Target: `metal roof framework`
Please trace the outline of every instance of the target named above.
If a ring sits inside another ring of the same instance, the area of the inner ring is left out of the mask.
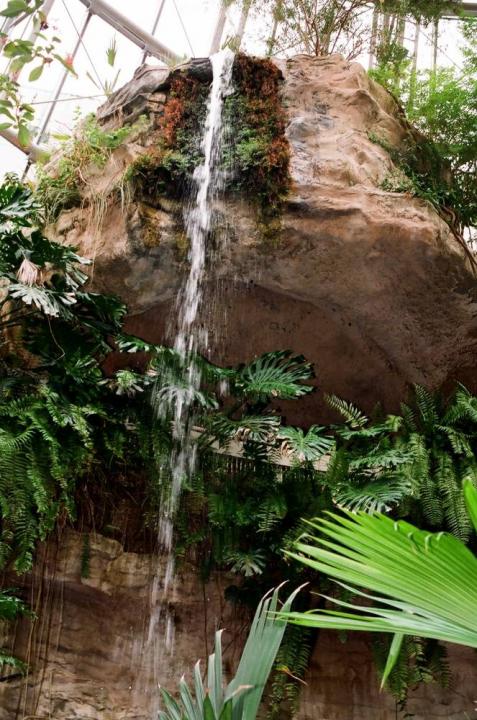
[[[183,59],[172,49],[168,47],[156,38],[154,34],[159,24],[166,0],[159,0],[159,7],[152,33],[147,32],[127,17],[115,9],[111,3],[104,0],[78,0],[85,6],[87,13],[82,29],[78,36],[78,41],[73,52],[74,57],[83,41],[83,37],[92,16],[96,15],[144,51],[143,61],[149,54],[166,64],[179,63]],[[33,144],[26,148],[22,148],[14,132],[7,130],[0,133],[6,139],[24,152],[28,157],[30,162],[34,162],[45,149],[41,147],[41,141],[45,134],[49,123],[54,112],[67,76],[66,70],[58,86],[49,110],[38,135],[38,144]],[[210,53],[217,52],[220,48],[227,20],[227,10],[224,0],[220,0],[217,18],[211,46]],[[235,45],[239,47],[245,32],[249,12],[252,0],[242,0],[242,8],[235,39]],[[464,2],[466,14],[477,17],[477,2]],[[416,27],[416,39],[414,57],[414,62],[417,62],[417,47],[420,29]],[[50,10],[55,0],[46,0],[47,10]],[[278,22],[273,22],[272,36],[276,35]],[[457,17],[456,13],[449,13],[448,17]]]

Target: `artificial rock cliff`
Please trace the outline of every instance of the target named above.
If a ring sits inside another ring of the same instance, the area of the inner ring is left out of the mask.
[[[398,147],[409,131],[393,98],[368,78],[363,69],[336,56],[324,59],[300,56],[279,64],[283,75],[282,100],[287,116],[287,136],[290,144],[292,189],[283,207],[281,232],[274,242],[264,242],[252,205],[244,198],[218,203],[230,238],[210,281],[220,286],[221,306],[207,307],[211,358],[231,365],[263,352],[285,347],[304,354],[316,365],[319,392],[301,402],[299,418],[284,404],[289,423],[326,421],[321,391],[333,392],[370,409],[379,399],[388,410],[396,406],[413,381],[436,387],[460,378],[471,384],[477,351],[475,280],[465,254],[447,224],[429,204],[408,194],[387,192],[380,185],[395,169],[387,151],[370,139],[371,133]],[[156,558],[124,551],[119,542],[92,535],[89,578],[81,578],[82,537],[71,530],[41,548],[34,572],[14,584],[23,587],[39,617],[31,633],[28,619],[20,621],[11,642],[16,653],[31,661],[32,672],[26,680],[14,679],[0,687],[0,720],[31,718],[118,720],[150,718],[149,658],[142,653],[150,587]],[[151,341],[163,340],[186,263],[181,233],[181,209],[176,201],[159,197],[152,203],[121,198],[115,190],[131,162],[151,151],[170,85],[170,71],[145,67],[97,113],[107,127],[119,126],[145,113],[151,117],[152,130],[139,133],[113,153],[104,170],[92,170],[83,189],[83,205],[64,212],[51,232],[55,237],[80,247],[83,254],[94,258],[93,281],[98,289],[119,294],[129,305],[128,329]],[[392,720],[397,716],[393,699],[380,693],[367,639],[353,637],[345,644],[326,634],[319,638],[302,694],[299,720]],[[217,574],[203,587],[192,566],[180,568],[172,603],[176,622],[176,653],[160,661],[159,681],[169,687],[211,648],[215,628],[229,628],[228,664],[235,664],[248,620],[222,600],[227,578]],[[412,694],[408,708],[417,720],[461,720],[475,713],[473,688],[477,679],[472,650],[451,651],[454,685],[446,692],[429,685]],[[208,82],[211,72],[206,61],[184,69]]]
[[[428,203],[404,193],[383,191],[380,184],[396,170],[387,152],[369,138],[374,135],[397,147],[409,132],[394,100],[382,87],[371,81],[360,65],[347,62],[337,56],[321,59],[300,56],[279,64],[284,76],[282,95],[288,122],[286,133],[291,147],[292,188],[283,209],[281,235],[272,243],[263,241],[251,201],[229,199],[222,209],[230,239],[214,272],[215,281],[222,280],[222,310],[209,319],[211,358],[228,363],[242,362],[262,352],[285,347],[304,354],[315,364],[320,390],[336,393],[368,409],[378,401],[391,410],[405,397],[410,382],[436,387],[458,378],[471,383],[477,345],[477,326],[474,277],[466,264],[464,254],[448,225]],[[101,206],[101,230],[93,228],[91,201],[107,197],[137,155],[150,153],[155,133],[151,132],[115,151],[104,171],[93,173],[84,191],[85,206],[62,214],[54,235],[79,246],[84,254],[95,257],[94,280],[99,288],[119,294],[129,305],[131,330],[151,340],[161,341],[185,267],[180,208],[169,199],[159,198],[154,204],[107,201]],[[109,127],[131,121],[146,111],[159,124],[171,76],[164,70],[142,67],[134,80],[99,110],[99,118]],[[326,419],[321,392],[301,403],[302,420]],[[196,72],[208,76],[203,63],[196,64]]]

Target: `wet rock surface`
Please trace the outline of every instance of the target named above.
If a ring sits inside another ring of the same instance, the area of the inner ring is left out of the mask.
[[[252,201],[229,198],[216,206],[229,237],[220,262],[210,269],[208,284],[221,301],[206,304],[203,319],[210,329],[210,357],[224,365],[245,361],[265,351],[286,348],[305,354],[316,365],[318,392],[293,406],[279,406],[289,423],[305,424],[329,420],[322,392],[333,392],[369,410],[379,400],[388,411],[396,408],[413,381],[434,387],[461,379],[477,390],[473,379],[477,346],[475,280],[463,252],[447,225],[430,205],[407,194],[385,192],[380,184],[395,169],[387,152],[369,139],[372,133],[397,146],[409,132],[392,97],[369,79],[363,69],[336,56],[322,59],[300,56],[279,64],[283,74],[282,98],[287,113],[293,187],[283,209],[281,234],[272,242],[264,240]],[[89,577],[81,577],[82,536],[70,531],[41,549],[33,573],[10,584],[20,587],[39,617],[32,633],[29,620],[20,621],[11,640],[12,650],[32,664],[29,678],[0,683],[0,720],[49,717],[58,720],[150,720],[155,694],[150,692],[152,660],[143,649],[156,557],[124,552],[119,542],[98,536],[91,538]],[[138,201],[116,191],[129,165],[154,147],[171,79],[170,70],[141,67],[132,82],[116,93],[97,114],[106,127],[113,127],[147,113],[151,127],[116,150],[102,171],[92,171],[83,190],[84,204],[62,214],[50,235],[78,246],[83,254],[94,258],[92,277],[95,288],[119,294],[129,305],[128,330],[152,341],[164,341],[177,291],[187,269],[181,202],[164,197]],[[299,720],[394,720],[397,710],[391,697],[380,693],[369,642],[361,637],[340,644],[336,636],[323,634],[318,640],[302,694]],[[176,624],[176,655],[160,657],[158,680],[173,689],[180,676],[211,650],[215,628],[228,628],[227,668],[233,668],[246,632],[247,618],[222,600],[228,579],[217,574],[203,587],[193,566],[185,565],[179,570],[173,601]],[[426,686],[411,694],[409,709],[417,720],[461,720],[474,714],[475,661],[473,651],[455,648],[450,649],[454,680],[450,691]],[[207,83],[211,74],[208,61],[199,61],[190,70]]]
[[[228,362],[244,361],[264,351],[285,347],[303,353],[316,364],[320,391],[337,393],[369,410],[379,400],[387,410],[394,410],[412,382],[434,387],[459,379],[472,385],[477,343],[476,284],[464,253],[447,224],[429,203],[406,194],[382,191],[381,183],[395,169],[387,152],[369,138],[374,135],[397,147],[409,131],[393,98],[367,76],[362,67],[336,56],[320,59],[300,56],[279,64],[284,78],[282,93],[288,119],[287,134],[291,149],[292,190],[284,206],[281,232],[272,242],[263,239],[253,201],[230,199],[216,207],[229,238],[220,261],[208,272],[211,284],[223,281],[224,295],[215,308],[207,304],[205,321],[212,330],[211,358]],[[93,282],[99,289],[118,293],[130,306],[130,328],[151,340],[164,340],[164,321],[187,267],[181,203],[162,196],[151,202],[122,203],[112,194],[104,204],[100,228],[92,226],[90,200],[106,194],[134,159],[149,152],[158,135],[150,132],[114,152],[104,171],[90,178],[85,193],[86,206],[62,214],[53,234],[95,258]],[[137,87],[137,78],[101,108],[98,116],[111,123],[122,102],[127,109],[137,96],[157,128],[171,78],[166,70],[140,69],[147,82]],[[301,422],[329,420],[319,392],[308,401]],[[202,61],[197,64],[196,73],[208,77]]]

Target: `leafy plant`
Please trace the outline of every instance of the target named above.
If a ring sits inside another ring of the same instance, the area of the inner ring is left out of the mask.
[[[24,603],[10,590],[0,590],[0,626],[13,621],[18,617],[27,613],[28,611]],[[26,668],[24,663],[4,649],[0,649],[0,668],[10,667],[22,673],[24,672]]]
[[[104,167],[112,152],[125,142],[132,134],[143,131],[148,124],[143,116],[134,125],[126,125],[114,130],[102,130],[93,114],[89,114],[83,121],[79,123],[72,136],[66,136],[62,138],[61,147],[61,153],[56,161],[45,168],[39,167],[37,172],[35,193],[40,203],[46,210],[46,222],[53,222],[58,216],[60,212],[80,204],[82,198],[80,190],[87,184],[87,169],[92,166],[99,168]]]
[[[372,422],[356,408],[335,398],[330,399],[331,406],[343,413],[349,425],[335,428],[338,440],[325,478],[338,504],[353,510],[361,509],[372,511],[408,506],[431,526],[439,528],[444,525],[461,539],[468,540],[471,530],[464,502],[462,487],[466,478],[476,482],[477,474],[475,443],[477,436],[477,400],[461,385],[446,404],[438,395],[433,395],[421,386],[415,386],[413,405],[402,404],[402,416],[391,415],[384,419]]]
[[[207,678],[206,685],[202,680],[199,661],[194,668],[194,694],[183,677],[179,684],[179,701],[175,700],[171,694],[162,689],[163,700],[165,709],[159,713],[160,720],[226,720],[256,720],[264,689],[282,640],[286,625],[284,621],[274,617],[278,604],[278,589],[270,596],[265,596],[259,604],[235,675],[231,682],[225,687],[222,663],[222,630],[215,634],[215,652],[208,658]],[[282,612],[288,611],[298,591],[296,589],[282,605]]]
[[[394,638],[382,680],[387,678],[398,657],[404,635],[424,637],[477,647],[477,627],[475,621],[477,605],[477,560],[471,551],[458,539],[445,533],[431,534],[403,521],[396,522],[380,514],[353,513],[345,511],[343,515],[329,514],[329,518],[321,518],[310,524],[312,531],[319,532],[321,536],[307,534],[298,542],[290,556],[317,571],[325,573],[352,591],[355,596],[374,601],[370,607],[333,599],[332,603],[340,609],[313,610],[307,613],[286,613],[279,616],[298,624],[311,627],[394,633]],[[477,491],[470,481],[465,482],[465,496],[470,518],[477,530]],[[366,588],[370,592],[364,592],[359,588]]]
[[[0,16],[13,20],[13,27],[27,18],[31,19],[35,40],[21,38],[12,39],[2,33],[2,54],[8,63],[7,71],[0,73],[0,115],[5,120],[0,123],[0,130],[16,129],[18,133],[18,139],[21,146],[27,147],[31,141],[30,124],[34,117],[34,108],[29,104],[23,101],[17,79],[18,73],[27,65],[36,63],[29,75],[29,81],[35,81],[40,78],[44,70],[54,61],[60,62],[66,70],[74,74],[72,63],[68,57],[65,58],[56,51],[60,38],[55,36],[49,37],[43,32],[47,29],[46,16],[41,10],[45,0],[9,0],[6,7],[1,11]]]
[[[460,24],[464,61],[462,69],[439,67],[431,71],[414,71],[405,50],[397,43],[387,38],[377,50],[378,66],[370,72],[372,76],[393,92],[406,109],[408,118],[423,134],[421,138],[411,138],[400,148],[391,148],[381,139],[376,139],[388,151],[400,170],[407,178],[407,182],[397,182],[395,178],[386,178],[383,189],[399,192],[410,192],[431,202],[457,230],[459,234],[471,233],[477,217],[477,188],[476,183],[477,137],[474,123],[477,104],[477,56],[474,50],[475,46],[477,25],[473,17],[464,17]]]

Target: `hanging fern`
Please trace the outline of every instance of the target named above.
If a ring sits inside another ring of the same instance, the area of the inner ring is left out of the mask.
[[[347,423],[354,429],[360,429],[365,427],[369,421],[368,417],[352,404],[341,399],[334,395],[327,395],[326,400],[329,406],[343,417],[346,423]]]
[[[309,665],[313,645],[310,631],[298,626],[288,625],[279,651],[275,662],[272,680],[267,720],[277,720],[283,716],[283,709],[285,704],[289,718],[293,718],[298,709],[300,690],[304,683],[304,677]]]

